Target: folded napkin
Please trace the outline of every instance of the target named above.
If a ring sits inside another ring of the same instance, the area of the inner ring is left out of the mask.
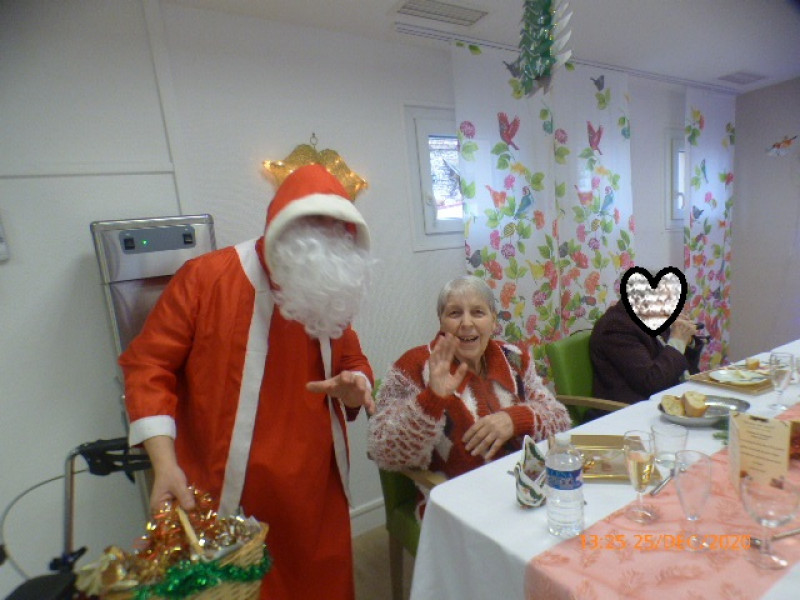
[[[537,507],[543,504],[545,500],[545,480],[546,476],[545,463],[545,457],[537,447],[534,441],[530,436],[526,435],[523,444],[522,455],[519,462],[515,464],[514,472],[516,480],[516,496],[520,505],[527,508]]]

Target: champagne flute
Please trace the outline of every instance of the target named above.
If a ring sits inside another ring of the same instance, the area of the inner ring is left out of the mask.
[[[692,551],[707,550],[708,544],[698,532],[697,523],[711,491],[711,478],[712,462],[709,456],[701,452],[690,450],[682,450],[675,453],[674,477],[680,504],[688,522],[686,533],[686,549]]]
[[[770,409],[785,411],[789,407],[782,402],[783,395],[792,377],[794,358],[791,353],[781,352],[772,352],[769,358],[769,369],[770,377],[777,394],[776,402],[769,405]]]
[[[658,519],[657,510],[652,505],[644,504],[642,496],[650,482],[654,466],[654,460],[655,454],[653,437],[648,431],[632,430],[625,433],[623,440],[623,445],[629,479],[637,493],[637,501],[628,507],[625,513],[626,517],[638,523],[650,523]]]
[[[785,568],[788,563],[785,559],[773,552],[769,530],[787,523],[792,520],[800,507],[800,488],[785,481],[772,481],[764,483],[748,475],[741,479],[740,487],[742,500],[745,508],[752,518],[762,526],[762,539],[757,552],[751,547],[751,551],[747,553],[746,558],[759,568],[768,569],[778,569]]]

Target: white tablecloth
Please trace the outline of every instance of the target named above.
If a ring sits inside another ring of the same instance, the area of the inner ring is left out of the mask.
[[[509,473],[520,456],[515,453],[435,487],[427,504],[412,582],[411,600],[486,600],[496,598],[507,600],[524,599],[524,575],[527,564],[535,556],[559,543],[560,539],[547,533],[545,507],[525,510],[517,504],[515,496],[515,478]],[[734,392],[688,381],[640,402],[574,429],[575,433],[620,434],[629,429],[646,429],[661,419],[658,404],[663,393],[681,394],[688,389],[696,389],[705,393],[736,397],[750,402],[750,414],[769,417],[777,414],[767,406],[776,398],[773,392],[755,395]],[[635,499],[633,488],[626,482],[589,482],[584,486],[586,528]],[[764,596],[764,600],[788,600],[800,597],[800,565],[796,565]],[[717,430],[705,427],[690,428],[687,447],[711,454],[722,448],[724,444],[712,436]],[[800,400],[800,384],[793,383],[785,393],[787,404]],[[800,356],[800,340],[778,348]],[[767,353],[758,356],[765,362]]]

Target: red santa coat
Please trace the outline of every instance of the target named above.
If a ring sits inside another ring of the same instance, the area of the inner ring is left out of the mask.
[[[265,300],[271,300],[263,262],[263,238],[190,260],[174,275],[141,332],[119,359],[125,375],[126,403],[131,423],[130,440],[133,445],[155,435],[173,435],[178,459],[189,482],[221,499],[233,480],[240,479],[243,512],[269,524],[268,545],[275,563],[262,584],[262,597],[271,600],[309,598],[351,599],[354,595],[348,502],[336,456],[334,440],[337,431],[344,433],[344,416],[339,403],[306,391],[305,383],[326,378],[320,342],[309,337],[300,323],[282,318],[280,311],[262,307]],[[330,345],[331,374],[347,370],[362,372],[372,381],[372,372],[354,331],[350,328]],[[233,454],[244,452],[244,460],[237,471]],[[250,409],[254,418],[242,418]],[[243,445],[235,440],[250,437]]]

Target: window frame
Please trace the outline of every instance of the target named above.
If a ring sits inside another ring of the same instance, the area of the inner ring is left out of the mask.
[[[671,128],[666,131],[665,140],[665,213],[667,230],[683,230],[688,213],[688,206],[689,196],[687,182],[688,153],[683,129]],[[680,168],[680,154],[683,154],[683,174]],[[682,196],[684,205],[680,206],[678,200]]]
[[[428,141],[428,135],[438,135],[443,137],[458,136],[454,109],[450,107],[411,105],[404,105],[404,112],[410,175],[410,198],[409,205],[411,213],[413,230],[413,248],[415,252],[459,248],[465,244],[463,219],[441,220],[436,219],[436,210],[434,205]]]

